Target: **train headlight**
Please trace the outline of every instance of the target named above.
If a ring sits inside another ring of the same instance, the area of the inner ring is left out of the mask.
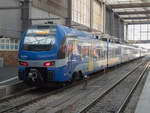
[[[53,61],[47,61],[49,62],[45,62],[44,65],[46,67],[54,66],[55,64],[55,62]]]

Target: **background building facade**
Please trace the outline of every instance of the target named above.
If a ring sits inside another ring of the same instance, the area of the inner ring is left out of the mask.
[[[116,14],[114,14],[112,10],[108,10],[108,9],[103,1],[104,0],[0,0],[0,50],[3,54],[0,55],[0,57],[4,59],[4,63],[9,50],[12,55],[13,50],[15,54],[17,53],[19,44],[19,40],[24,31],[30,26],[36,24],[53,23],[60,24],[86,31],[94,33],[103,34],[107,34],[121,39],[122,41],[124,38],[124,24]],[[13,60],[16,62],[11,64],[16,64],[18,60]],[[10,63],[5,63],[8,64]]]

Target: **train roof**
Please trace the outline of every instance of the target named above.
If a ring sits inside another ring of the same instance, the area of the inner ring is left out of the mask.
[[[57,30],[59,30],[61,34],[63,34],[65,36],[78,36],[91,38],[95,39],[94,38],[90,33],[83,31],[72,28],[70,28],[66,26],[58,24],[42,24],[38,25],[33,25],[30,27],[43,26],[54,26],[52,27],[56,26]]]
[[[59,30],[65,34],[65,36],[79,36],[84,37],[93,38],[94,40],[94,38],[90,33],[83,31],[72,28],[67,27],[62,25],[57,24],[57,29],[61,29]]]
[[[59,33],[63,36],[79,36],[85,38],[83,37],[90,39],[88,38],[93,39],[98,39],[103,41],[107,41],[107,39],[110,39],[108,40],[112,43],[120,44],[128,47],[139,48],[141,48],[139,46],[129,45],[130,44],[120,43],[117,39],[105,38],[106,37],[96,38],[91,34],[87,32],[75,29],[76,28],[70,28],[66,26],[58,24],[41,24],[39,25],[34,25],[31,27],[38,26],[54,26],[52,27],[56,26],[57,30],[59,30]]]

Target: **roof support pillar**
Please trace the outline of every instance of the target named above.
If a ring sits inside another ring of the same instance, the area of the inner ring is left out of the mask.
[[[68,0],[68,18],[66,18],[66,25],[70,27],[71,27],[72,19],[72,0]]]
[[[106,33],[106,4],[105,3],[101,4],[103,5],[103,33]]]
[[[28,28],[30,25],[31,24],[29,18],[29,11],[30,1],[28,0],[24,0],[24,2],[22,2],[22,6],[23,8],[21,10],[22,14],[21,12],[22,26],[22,34],[27,28],[28,30]]]
[[[126,24],[126,41],[128,41],[128,24]]]
[[[90,1],[90,29],[91,33],[93,29],[93,2],[95,1],[91,0]]]

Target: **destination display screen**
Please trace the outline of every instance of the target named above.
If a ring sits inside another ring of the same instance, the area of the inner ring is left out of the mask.
[[[27,35],[45,35],[56,34],[56,27],[54,26],[38,26],[34,27],[31,27],[29,30],[28,28]]]
[[[31,34],[44,35],[50,35],[50,30],[49,29],[41,30],[33,29],[29,29],[31,30],[28,30],[27,34]]]

